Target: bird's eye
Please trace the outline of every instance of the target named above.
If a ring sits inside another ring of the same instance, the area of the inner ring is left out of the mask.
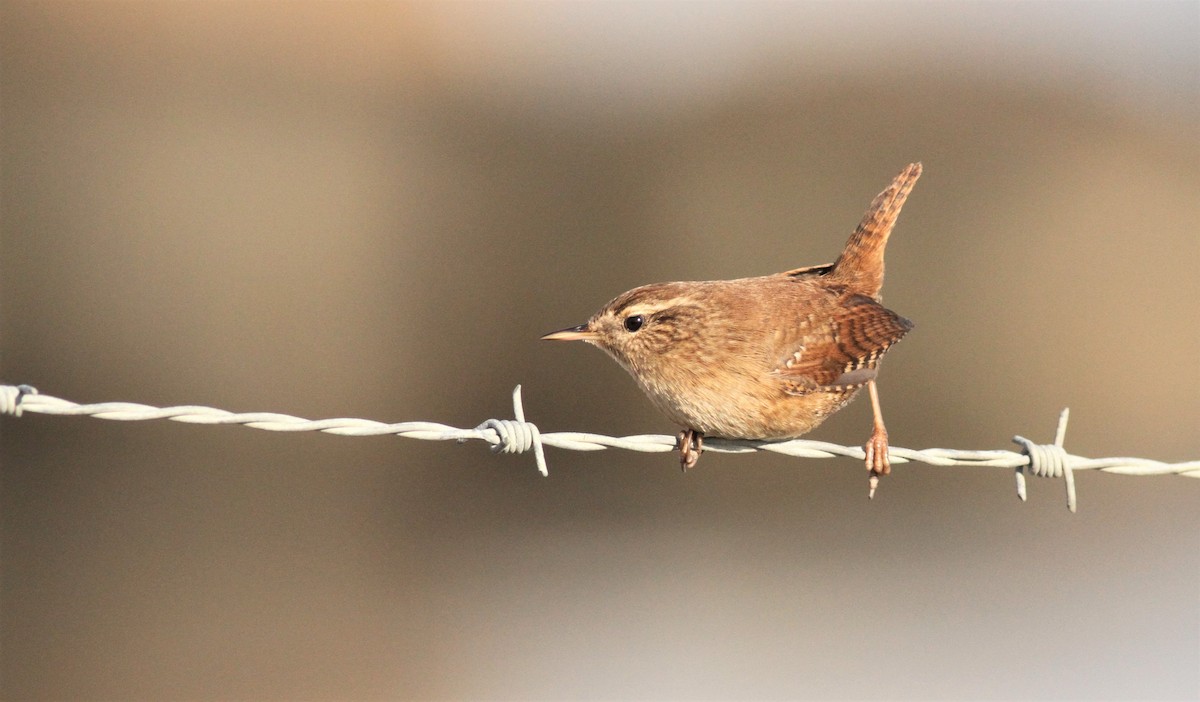
[[[641,315],[632,315],[624,319],[624,326],[627,331],[632,332],[636,332],[644,325],[644,317]]]

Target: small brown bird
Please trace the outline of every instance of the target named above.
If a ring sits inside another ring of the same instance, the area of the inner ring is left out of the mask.
[[[835,263],[796,269],[768,276],[722,281],[658,283],[635,288],[610,301],[584,324],[545,335],[545,340],[581,340],[603,349],[631,374],[655,406],[683,429],[679,436],[682,469],[694,467],[703,448],[703,437],[776,440],[800,437],[847,404],[864,385],[869,389],[875,426],[864,448],[872,497],[880,475],[889,474],[888,437],[882,418],[875,381],[882,356],[913,327],[911,322],[880,305],[885,246],[904,202],[922,171],[921,163],[907,166],[873,202]]]

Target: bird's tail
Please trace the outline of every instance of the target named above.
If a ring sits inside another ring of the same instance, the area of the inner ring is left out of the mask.
[[[830,275],[842,279],[849,290],[878,299],[884,276],[884,251],[891,232],[908,195],[922,172],[921,163],[912,163],[897,175],[889,187],[879,194],[874,200],[834,265]]]

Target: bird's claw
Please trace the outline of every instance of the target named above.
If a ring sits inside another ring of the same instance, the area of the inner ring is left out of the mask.
[[[880,476],[890,474],[890,468],[888,438],[887,430],[878,424],[864,446],[866,468],[869,472],[869,500],[873,498],[878,485]]]
[[[678,444],[680,452],[681,471],[685,472],[695,466],[699,459],[703,449],[703,433],[688,429],[680,432],[678,436]]]

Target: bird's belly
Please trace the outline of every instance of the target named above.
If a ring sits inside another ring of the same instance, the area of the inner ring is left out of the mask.
[[[643,387],[651,401],[675,423],[684,428],[696,430],[713,437],[752,439],[779,439],[796,438],[814,429],[829,416],[847,404],[855,396],[855,391],[841,392],[814,392],[803,396],[784,393],[776,384],[764,385],[737,391],[726,388],[693,387],[681,393],[677,387],[669,394],[656,392],[650,387]]]

